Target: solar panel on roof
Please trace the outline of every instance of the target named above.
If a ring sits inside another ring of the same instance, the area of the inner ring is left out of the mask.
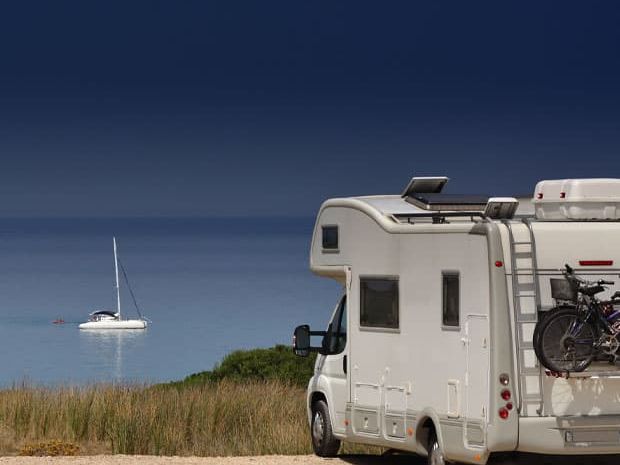
[[[440,194],[428,193],[414,193],[406,197],[406,201],[423,209],[436,211],[440,210],[447,211],[481,211],[485,209],[489,196],[471,195]]]

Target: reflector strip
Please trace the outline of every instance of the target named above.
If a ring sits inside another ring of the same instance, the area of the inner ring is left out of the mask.
[[[612,266],[613,264],[613,260],[580,260],[579,263],[580,266]]]

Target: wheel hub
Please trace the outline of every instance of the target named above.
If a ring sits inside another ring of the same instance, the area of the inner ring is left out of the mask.
[[[570,335],[566,335],[562,337],[560,341],[560,345],[563,349],[565,354],[565,358],[572,356],[575,352],[575,338]]]
[[[445,459],[437,441],[435,441],[431,448],[430,455],[429,465],[446,465]]]
[[[323,441],[324,437],[324,421],[322,416],[320,412],[316,412],[313,419],[312,430],[312,435],[314,440],[316,444],[321,445]]]

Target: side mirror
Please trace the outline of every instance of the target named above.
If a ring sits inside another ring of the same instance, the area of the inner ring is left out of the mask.
[[[303,357],[307,357],[310,353],[310,329],[309,325],[301,325],[295,328],[293,338],[293,348],[295,355]]]
[[[565,264],[565,268],[567,273],[572,275],[574,273],[574,269],[570,266],[567,264]]]

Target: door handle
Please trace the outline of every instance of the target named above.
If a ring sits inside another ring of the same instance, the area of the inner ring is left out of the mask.
[[[347,355],[344,355],[343,360],[343,371],[346,375],[347,371]]]

